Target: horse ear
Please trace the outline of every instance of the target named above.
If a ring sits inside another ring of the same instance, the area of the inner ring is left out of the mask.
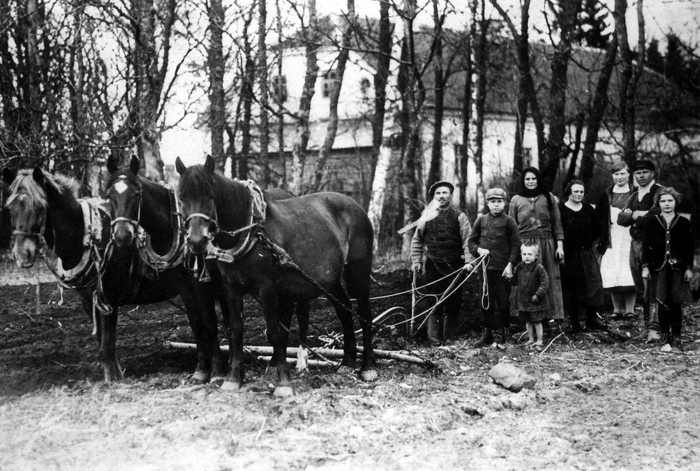
[[[15,172],[9,168],[6,167],[2,169],[2,173],[3,181],[9,186],[14,180],[16,176]]]
[[[34,180],[38,183],[43,184],[45,179],[44,174],[41,168],[37,166],[37,167],[34,168],[33,172],[33,176]]]
[[[137,175],[140,168],[140,160],[136,155],[132,155],[130,162],[130,168],[131,172],[135,175]]]
[[[212,156],[211,155],[207,155],[204,166],[206,170],[212,173],[215,171],[215,162]]]
[[[176,159],[175,164],[177,172],[181,175],[183,175],[186,170],[186,168],[179,156]]]
[[[117,160],[114,156],[113,154],[110,154],[107,160],[107,169],[110,174],[115,173],[118,169],[118,164]]]

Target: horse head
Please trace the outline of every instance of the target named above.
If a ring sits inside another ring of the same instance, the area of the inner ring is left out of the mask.
[[[119,169],[117,159],[110,155],[107,161],[107,168],[110,175],[107,182],[105,192],[110,204],[112,220],[111,237],[117,247],[123,249],[129,247],[133,242],[140,223],[140,217],[142,198],[142,188],[138,176],[138,172],[140,168],[140,161],[137,156],[132,156],[129,167],[125,169]]]
[[[178,184],[178,194],[182,207],[182,215],[185,220],[186,238],[188,248],[192,253],[201,254],[205,252],[207,247],[218,230],[217,214],[212,183],[215,166],[214,159],[208,155],[205,164],[185,167],[180,158],[176,158],[176,168],[181,177]]]
[[[42,240],[46,225],[48,204],[43,186],[46,180],[43,171],[37,166],[33,171],[29,170],[21,170],[18,174],[6,167],[2,172],[3,180],[8,187],[10,192],[6,205],[10,212],[14,241],[12,253],[19,268],[29,268],[33,266]]]

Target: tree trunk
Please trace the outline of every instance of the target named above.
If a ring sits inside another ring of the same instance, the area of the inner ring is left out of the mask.
[[[465,36],[465,49],[466,65],[464,91],[464,100],[462,106],[462,143],[460,151],[460,176],[459,185],[460,191],[459,202],[460,208],[466,208],[467,202],[466,194],[468,187],[468,172],[469,152],[468,150],[470,139],[471,99],[473,59],[472,49],[473,45],[471,29]]]
[[[279,48],[278,54],[277,65],[278,86],[277,93],[278,101],[277,124],[278,157],[281,168],[280,173],[280,180],[277,186],[283,188],[287,188],[287,177],[285,151],[284,124],[284,109],[283,96],[286,92],[286,85],[283,81],[283,60],[284,48]],[[277,32],[279,40],[282,43],[283,31],[282,15],[280,5],[280,0],[276,0]]]
[[[444,17],[441,17],[438,7],[438,0],[433,0],[433,15],[434,31],[435,51],[433,59],[434,83],[434,90],[433,137],[431,151],[431,157],[427,185],[428,188],[442,179],[442,130],[444,111],[444,89],[445,85],[443,65],[443,49],[442,26]]]
[[[260,150],[259,163],[261,167],[260,177],[258,182],[263,189],[268,188],[270,181],[269,154],[269,138],[268,101],[269,97],[268,88],[267,51],[266,38],[267,16],[266,0],[259,0],[258,31],[258,60],[259,82],[260,88],[258,97],[260,114],[259,138]]]
[[[607,93],[610,81],[615,65],[618,47],[618,36],[613,34],[611,40],[606,50],[603,66],[599,76],[593,101],[586,124],[586,135],[583,148],[581,164],[580,177],[586,186],[589,186],[593,176],[593,171],[595,164],[595,150],[598,139],[599,130],[604,116],[608,101],[608,97]]]
[[[565,141],[566,135],[566,92],[568,85],[568,67],[571,54],[571,44],[576,31],[577,18],[582,2],[574,1],[559,2],[560,7],[558,13],[549,0],[551,8],[555,13],[559,30],[559,42],[554,45],[554,51],[551,63],[551,69],[549,123],[549,136],[547,142],[547,150],[540,164],[543,180],[547,188],[551,188],[557,174],[560,162],[568,156],[569,148]]]
[[[639,33],[637,67],[635,68],[633,63],[634,57],[630,49],[626,24],[627,0],[615,0],[615,6],[614,15],[621,59],[620,98],[620,122],[622,129],[622,146],[623,158],[631,169],[637,158],[635,134],[635,110],[636,87],[642,73],[645,53],[644,44],[645,38],[644,33],[643,0],[637,0],[637,11],[638,23],[640,28]]]
[[[372,154],[371,189],[368,201],[368,215],[374,230],[374,239],[373,243],[374,251],[378,249],[381,230],[381,221],[383,214],[388,173],[395,143],[392,136],[395,131],[395,113],[392,104],[396,102],[395,89],[391,86],[389,94],[387,88],[389,76],[397,76],[397,70],[390,74],[392,50],[395,46],[392,42],[392,27],[389,17],[389,2],[379,2],[380,8],[380,20],[379,25],[380,31],[377,62],[377,67],[374,77],[374,115],[372,121],[373,141]],[[383,138],[385,132],[390,136]],[[398,63],[394,62],[396,70]],[[401,44],[400,40],[394,44]],[[390,107],[387,111],[387,102]]]
[[[29,147],[26,150],[29,157],[36,158],[42,156],[40,144],[40,139],[42,128],[42,111],[43,107],[41,101],[41,60],[38,43],[39,43],[38,37],[41,20],[37,0],[26,0],[24,5],[26,18],[26,60],[28,83],[28,135],[24,138],[28,138]]]
[[[319,152],[314,178],[313,191],[320,191],[321,186],[327,159],[331,152],[336,137],[338,125],[338,103],[343,82],[344,75],[352,40],[352,35],[355,25],[355,9],[354,0],[347,0],[347,7],[346,18],[347,24],[343,33],[342,42],[336,63],[336,76],[330,96],[329,115],[326,136]]]
[[[89,133],[86,125],[84,97],[85,91],[84,80],[85,74],[83,34],[82,28],[83,16],[83,0],[74,0],[72,6],[73,32],[73,40],[70,48],[68,78],[71,85],[69,89],[70,103],[70,115],[73,132],[71,138],[75,160],[88,161],[87,151],[84,140]]]
[[[132,0],[135,20],[135,47],[134,60],[136,88],[136,101],[134,105],[136,109],[136,122],[134,127],[138,154],[144,164],[144,175],[157,181],[163,180],[163,163],[160,153],[160,142],[161,134],[157,122],[163,81],[164,77],[158,67],[158,62],[155,33],[155,17],[158,12],[154,0]],[[171,4],[172,9],[167,12],[173,18],[175,5]],[[163,64],[166,69],[168,64]]]
[[[224,76],[225,65],[222,41],[225,22],[225,14],[221,0],[212,0],[209,4],[209,19],[210,41],[208,52],[209,80],[210,84],[209,93],[210,113],[209,120],[211,136],[211,155],[218,164],[218,168],[223,171],[225,164],[224,141],[224,129],[226,121],[225,107]]]
[[[317,61],[317,51],[319,44],[319,35],[316,5],[316,0],[309,0],[308,4],[309,14],[309,24],[304,29],[304,38],[306,54],[306,70],[303,88],[297,115],[296,136],[292,151],[292,162],[291,177],[288,182],[288,190],[295,194],[301,194],[305,190],[303,182],[308,141],[310,136],[309,119],[312,99],[315,92],[315,86],[319,69]]]
[[[244,17],[243,34],[242,33],[244,69],[242,72],[241,87],[241,93],[242,111],[240,123],[241,137],[241,148],[236,160],[236,165],[232,172],[238,179],[244,180],[248,178],[248,173],[249,159],[252,152],[251,147],[252,142],[251,129],[253,114],[252,110],[255,99],[253,90],[256,73],[256,68],[255,59],[253,55],[252,46],[248,32],[253,18],[254,9],[251,9],[250,14]],[[262,133],[260,137],[261,151],[261,165],[264,167],[262,155],[263,153],[263,144],[267,142]]]
[[[402,51],[402,59],[403,75],[406,79],[405,85],[402,89],[402,114],[404,121],[402,126],[406,131],[406,141],[402,156],[401,181],[401,192],[403,211],[403,226],[407,225],[419,217],[420,211],[418,204],[418,188],[417,181],[420,165],[418,148],[420,141],[420,128],[422,124],[420,114],[422,103],[423,90],[419,90],[421,86],[417,68],[413,30],[413,24],[416,14],[416,0],[404,0],[403,23],[404,33]],[[411,231],[403,234],[402,255],[408,257],[410,250]]]

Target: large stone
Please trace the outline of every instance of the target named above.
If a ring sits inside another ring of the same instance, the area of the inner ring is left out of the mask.
[[[519,368],[509,363],[499,363],[489,371],[489,375],[493,380],[496,383],[513,392],[518,392],[523,389],[534,389],[536,382],[535,378]]]

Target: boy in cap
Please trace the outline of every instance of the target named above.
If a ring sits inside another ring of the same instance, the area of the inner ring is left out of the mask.
[[[655,182],[655,166],[650,160],[637,160],[633,166],[633,175],[638,187],[631,195],[625,208],[619,213],[617,222],[621,226],[630,227],[631,242],[629,263],[637,294],[643,297],[643,313],[647,334],[647,341],[655,341],[660,339],[658,316],[656,312],[651,312],[649,296],[645,291],[645,285],[642,275],[642,242],[644,237],[645,229],[648,220],[654,217],[656,213],[653,209],[655,193],[662,187]]]
[[[430,283],[446,276],[460,269],[472,260],[466,243],[471,231],[471,227],[466,214],[451,205],[454,184],[446,181],[440,181],[431,186],[429,190],[430,203],[426,207],[418,222],[411,244],[412,270],[419,272],[423,270],[423,259],[425,255],[425,282]],[[461,288],[453,292],[430,316],[427,321],[427,333],[429,345],[438,345],[446,338],[454,334],[461,304]],[[426,288],[427,293],[443,294],[455,277],[449,277]]]
[[[510,323],[509,312],[510,281],[513,276],[513,268],[518,259],[520,246],[520,239],[517,224],[512,217],[504,213],[506,193],[502,188],[491,188],[486,193],[486,200],[489,212],[481,215],[477,219],[468,240],[469,249],[472,255],[476,257],[488,254],[489,258],[486,273],[488,292],[488,304],[482,307],[482,311],[485,327],[484,333],[474,346],[478,348],[496,343],[501,344],[505,342],[508,335],[508,327]]]

